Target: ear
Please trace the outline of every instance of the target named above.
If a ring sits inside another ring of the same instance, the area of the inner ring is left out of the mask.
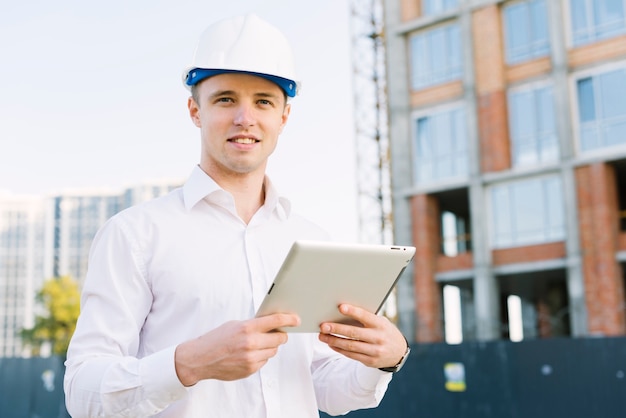
[[[283,130],[288,120],[290,113],[291,107],[291,103],[286,103],[281,118],[282,120],[279,132],[282,133]]]
[[[193,98],[194,97],[189,97],[188,100],[188,109],[190,117],[195,126],[199,128],[201,127],[201,121],[199,115],[199,106]]]

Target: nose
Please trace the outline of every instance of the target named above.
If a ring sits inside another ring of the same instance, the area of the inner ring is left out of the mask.
[[[254,107],[250,104],[244,103],[240,103],[236,111],[233,123],[238,126],[247,127],[254,125],[256,120],[255,115]]]

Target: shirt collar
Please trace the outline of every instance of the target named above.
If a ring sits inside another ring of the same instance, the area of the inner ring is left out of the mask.
[[[200,201],[214,194],[222,194],[227,193],[230,197],[230,194],[222,189],[218,184],[198,166],[195,166],[183,187],[183,196],[185,208],[189,211]],[[275,210],[281,220],[285,220],[290,216],[291,208],[291,202],[285,197],[280,195],[268,177],[266,176],[264,182],[266,196],[264,204],[265,209],[273,212]]]

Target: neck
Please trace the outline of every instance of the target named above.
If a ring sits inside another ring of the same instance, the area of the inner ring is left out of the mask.
[[[237,213],[244,222],[248,224],[252,217],[265,202],[265,189],[264,185],[265,177],[264,173],[247,174],[220,176],[208,171],[203,169],[217,184],[233,196]]]

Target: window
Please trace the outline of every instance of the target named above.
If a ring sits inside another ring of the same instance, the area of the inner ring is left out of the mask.
[[[569,0],[572,31],[572,41],[574,46],[582,45],[594,42],[626,33],[625,5],[626,0]]]
[[[578,101],[578,114],[580,129],[580,151],[586,151],[626,143],[626,91],[626,70],[624,68],[579,79],[576,84]]]
[[[441,222],[442,248],[442,254],[451,257],[457,256],[460,253],[464,253],[468,251],[469,243],[468,244],[469,237],[467,231],[466,220],[452,212],[448,211],[442,211]]]
[[[552,88],[548,86],[538,88],[509,91],[508,100],[512,161],[514,166],[525,166],[556,161],[559,157],[559,147],[556,131]]]
[[[412,73],[412,88],[416,90],[461,78],[462,71],[459,25],[454,24],[440,27],[414,35],[410,41]]]
[[[547,19],[547,12],[545,0],[528,0],[526,1],[513,3],[504,7],[503,9],[505,32],[505,46],[506,60],[508,64],[513,64],[547,55],[549,52],[549,39]]]
[[[528,245],[563,240],[565,235],[564,222],[564,213],[561,181],[559,177],[551,176],[524,180],[493,186],[491,190],[491,206],[493,223],[492,228],[492,248],[499,248]]]
[[[468,173],[467,152],[467,142],[465,128],[465,117],[463,109],[456,108],[451,110],[416,118],[414,127],[416,131],[413,150],[414,174],[415,183],[422,184],[438,180],[456,178],[466,178]]]
[[[452,9],[458,6],[459,0],[422,0],[423,15],[427,16],[439,14]]]

